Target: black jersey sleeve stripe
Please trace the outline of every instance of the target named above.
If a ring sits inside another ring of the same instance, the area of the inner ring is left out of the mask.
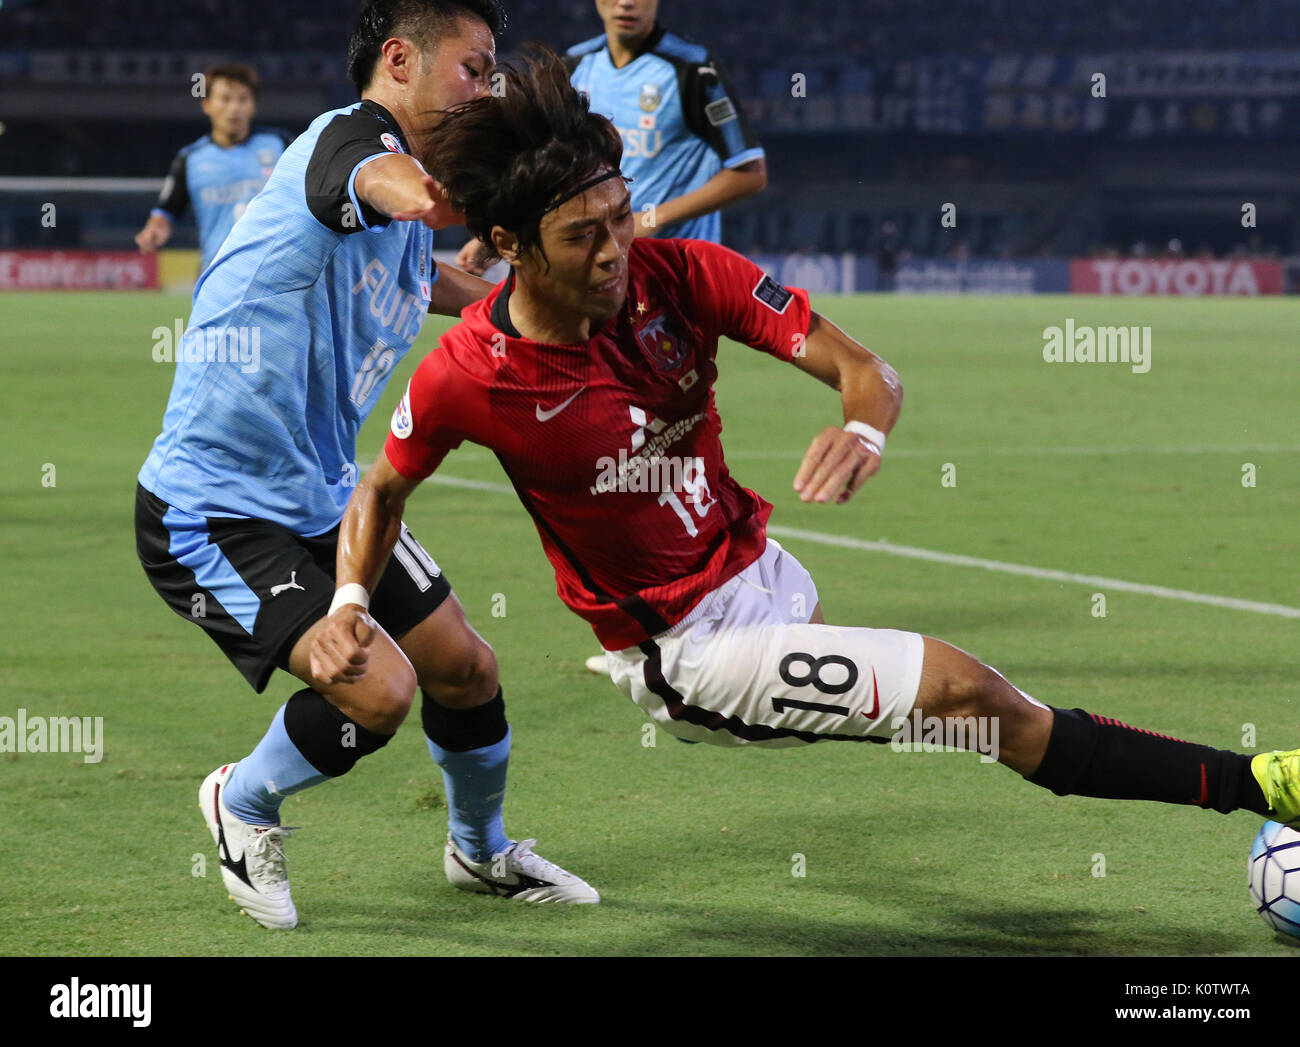
[[[308,208],[316,219],[335,232],[347,234],[370,228],[381,228],[387,224],[389,218],[362,201],[359,214],[349,194],[349,185],[354,169],[364,160],[391,149],[380,137],[386,133],[406,148],[395,125],[364,103],[361,107],[335,117],[319,132],[305,175],[305,191]]]
[[[703,63],[675,60],[684,120],[692,133],[701,138],[715,151],[724,164],[731,158],[761,146],[751,127],[743,107],[717,59],[711,53]]]
[[[189,150],[188,147],[178,152],[172,163],[153,211],[162,212],[174,221],[182,217],[188,208],[190,199],[187,178],[187,159]]]

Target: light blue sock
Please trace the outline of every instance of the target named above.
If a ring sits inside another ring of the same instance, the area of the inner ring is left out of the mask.
[[[289,737],[284,724],[285,706],[276,712],[268,731],[250,755],[241,760],[229,777],[223,795],[224,803],[234,815],[247,823],[257,825],[274,825],[279,823],[279,809],[283,798],[327,780],[329,776],[321,774],[302,754]]]
[[[483,862],[505,851],[511,842],[504,832],[502,813],[512,732],[507,728],[506,736],[493,745],[462,752],[446,751],[426,736],[426,742],[433,760],[442,770],[446,790],[452,839],[473,860]]]

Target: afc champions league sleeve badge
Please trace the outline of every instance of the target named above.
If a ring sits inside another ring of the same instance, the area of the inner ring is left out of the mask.
[[[380,136],[380,141],[390,152],[397,153],[403,153],[405,152],[398,140],[391,132],[383,132]]]
[[[407,439],[413,434],[413,420],[410,405],[410,384],[409,380],[406,389],[392,417],[391,424],[391,431],[398,439]]]

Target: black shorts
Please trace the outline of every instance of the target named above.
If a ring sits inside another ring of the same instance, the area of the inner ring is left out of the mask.
[[[294,645],[315,622],[326,615],[334,595],[338,528],[316,537],[301,537],[272,522],[243,518],[200,517],[177,510],[137,484],[135,520],[138,556],[151,583],[171,609],[204,629],[258,693],[264,690],[274,667],[286,669]],[[401,536],[370,600],[370,614],[396,640],[433,613],[451,595],[451,588],[435,562],[403,524]]]

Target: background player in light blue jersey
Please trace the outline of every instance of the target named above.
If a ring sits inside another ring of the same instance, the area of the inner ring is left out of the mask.
[[[179,150],[148,220],[135,239],[142,252],[155,252],[170,240],[174,224],[192,208],[199,231],[200,270],[205,269],[251,200],[266,183],[279,156],[292,138],[286,131],[253,126],[259,77],[249,65],[234,63],[209,67],[204,74],[203,110],[211,122],[211,132]]]
[[[219,853],[225,887],[246,913],[268,928],[290,928],[298,923],[286,873],[279,810],[283,797],[342,774],[392,739],[420,688],[425,741],[446,782],[450,823],[443,868],[456,887],[529,901],[596,902],[600,897],[588,884],[505,836],[502,811],[511,741],[493,652],[470,626],[438,565],[399,520],[393,556],[375,579],[334,592],[339,519],[357,482],[355,438],[395,366],[416,339],[428,310],[453,316],[491,290],[485,280],[433,264],[433,230],[461,221],[421,162],[425,139],[447,109],[487,92],[501,16],[496,0],[367,0],[349,46],[349,70],[362,101],[322,115],[291,145],[199,280],[162,429],[139,475],[136,505],[137,550],[150,582],[174,611],[202,626],[259,693],[277,667],[306,684],[283,705],[251,755],[213,770],[199,789],[200,806]],[[368,663],[343,676],[322,674],[310,647],[331,610],[345,604],[359,607],[358,638],[371,647]]]
[[[763,189],[766,183],[765,155],[715,57],[707,48],[668,31],[656,21],[659,0],[596,0],[597,11],[605,25],[605,33],[571,47],[565,57],[574,86],[589,95],[593,111],[609,117],[624,137],[623,170],[630,178],[634,209],[640,213],[636,234],[721,241],[721,209]],[[463,247],[457,262],[470,272],[481,272],[493,260],[487,247],[474,239]]]

